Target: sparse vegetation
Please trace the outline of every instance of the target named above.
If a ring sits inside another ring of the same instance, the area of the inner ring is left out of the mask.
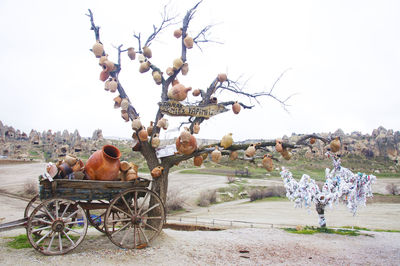
[[[215,190],[208,190],[201,192],[198,201],[198,206],[202,207],[206,207],[210,205],[211,204],[216,203],[217,197],[217,191]]]
[[[372,236],[372,235],[360,233],[358,230],[342,229],[332,229],[324,227],[317,227],[309,226],[301,227],[303,226],[299,226],[296,228],[284,228],[283,230],[290,233],[301,234],[309,234],[320,233],[335,234],[353,236],[364,235],[373,237]]]
[[[396,184],[392,183],[391,183],[387,185],[386,188],[386,190],[390,193],[388,194],[395,195],[399,195],[399,188]]]
[[[167,213],[175,212],[176,211],[184,210],[184,205],[186,198],[183,196],[182,195],[181,191],[177,189],[170,189],[167,194],[167,197],[165,205]]]
[[[250,191],[249,193],[250,201],[254,201],[266,198],[273,197],[285,197],[286,193],[286,191],[284,187],[280,186],[273,186],[275,187],[261,188],[255,188],[251,190]]]
[[[38,186],[35,180],[26,180],[24,184],[24,188],[23,191],[24,195],[31,196],[36,195],[38,192]]]

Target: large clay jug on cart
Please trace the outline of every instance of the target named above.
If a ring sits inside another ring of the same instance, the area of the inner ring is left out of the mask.
[[[102,149],[95,152],[90,156],[85,166],[85,170],[87,177],[91,180],[95,180],[110,181],[118,179],[119,170],[120,166],[120,160],[121,153],[117,147],[110,145],[105,145]]]

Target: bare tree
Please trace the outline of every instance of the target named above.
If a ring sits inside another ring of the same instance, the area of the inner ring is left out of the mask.
[[[119,95],[116,99],[116,105],[122,108],[122,117],[127,121],[131,120],[134,131],[134,138],[138,140],[134,150],[141,153],[146,161],[149,169],[152,170],[156,168],[161,169],[161,175],[152,182],[152,189],[159,194],[162,199],[166,200],[168,185],[168,175],[171,168],[180,162],[206,153],[210,153],[215,149],[210,147],[199,147],[187,143],[193,140],[196,129],[204,120],[220,113],[228,111],[226,107],[231,106],[237,114],[241,108],[250,109],[255,106],[235,101],[217,102],[216,93],[230,92],[237,96],[257,101],[261,97],[270,97],[278,102],[286,109],[289,98],[282,100],[273,94],[274,87],[284,73],[279,77],[270,90],[253,93],[247,93],[237,80],[231,80],[224,74],[218,74],[206,89],[193,91],[193,95],[197,96],[201,99],[192,103],[182,103],[186,98],[186,94],[190,89],[178,85],[177,76],[186,74],[188,70],[187,53],[195,44],[198,48],[205,43],[214,42],[207,37],[212,25],[207,25],[196,34],[189,35],[188,30],[201,1],[187,11],[182,21],[182,25],[174,32],[174,36],[181,39],[181,53],[174,61],[173,67],[168,67],[165,75],[158,66],[150,62],[152,58],[151,44],[165,28],[175,25],[177,17],[170,16],[164,6],[161,23],[157,26],[153,24],[153,31],[147,39],[143,39],[140,33],[133,35],[137,42],[137,47],[124,49],[122,44],[117,47],[118,63],[109,62],[100,39],[100,27],[95,24],[93,14],[90,9],[88,15],[91,23],[91,29],[95,34],[96,43],[92,50],[99,59],[103,69],[100,79],[104,80],[111,91],[118,91]],[[130,101],[118,77],[121,70],[121,57],[122,53],[127,53],[131,59],[137,58],[140,64],[140,72],[144,73],[149,71],[157,85],[161,86],[161,100],[158,105],[154,121],[154,126],[148,133],[149,139],[146,135],[139,119],[139,114]],[[165,127],[165,115],[171,116],[185,116],[189,118],[180,125],[187,125],[189,130],[183,133],[178,137],[177,145],[187,146],[190,148],[181,150],[178,147],[178,152],[165,157],[157,156],[157,143],[156,136]],[[220,148],[223,154],[227,155],[234,151],[247,149],[250,144],[234,144],[228,147]],[[265,142],[255,145],[256,150],[271,146],[275,146],[276,142]],[[283,148],[295,148],[294,145],[284,143]],[[184,133],[188,140],[180,139]]]

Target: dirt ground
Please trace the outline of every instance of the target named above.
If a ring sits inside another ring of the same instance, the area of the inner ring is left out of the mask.
[[[290,201],[269,201],[249,203],[244,200],[219,204],[206,208],[195,208],[193,204],[202,190],[220,187],[226,185],[226,177],[217,176],[187,175],[173,173],[169,180],[170,189],[177,188],[188,198],[188,205],[192,207],[190,212],[177,214],[169,218],[170,221],[182,219],[187,222],[196,218],[198,223],[214,221],[219,226],[225,222],[219,220],[233,221],[231,230],[229,221],[224,224],[229,230],[207,232],[201,231],[188,232],[165,229],[150,247],[142,250],[126,251],[114,246],[107,238],[91,228],[82,244],[71,253],[63,256],[46,257],[29,248],[17,250],[6,247],[7,237],[26,233],[24,229],[0,232],[0,261],[2,265],[43,265],[120,265],[124,264],[175,265],[235,264],[240,265],[280,264],[301,265],[308,264],[397,265],[400,260],[400,233],[368,232],[371,236],[346,236],[322,234],[310,235],[297,235],[288,233],[275,227],[289,225],[317,225],[317,216],[314,210],[295,209]],[[343,206],[328,209],[326,215],[328,226],[354,226],[384,229],[400,229],[400,204],[373,203],[361,208],[355,217]],[[27,179],[36,181],[38,176],[44,170],[44,163],[33,165],[0,165],[0,183],[9,191],[19,191]],[[22,218],[27,202],[0,195],[0,218],[5,218],[2,222],[10,221]],[[266,182],[265,179],[253,182]],[[242,228],[252,226],[259,228]],[[249,251],[244,254],[239,251]],[[240,223],[245,221],[250,223]]]

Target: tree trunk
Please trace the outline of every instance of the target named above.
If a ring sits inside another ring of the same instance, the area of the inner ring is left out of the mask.
[[[324,216],[325,204],[319,203],[317,204],[316,205],[316,210],[319,216],[319,221],[320,227],[325,228],[326,226],[326,221]]]

